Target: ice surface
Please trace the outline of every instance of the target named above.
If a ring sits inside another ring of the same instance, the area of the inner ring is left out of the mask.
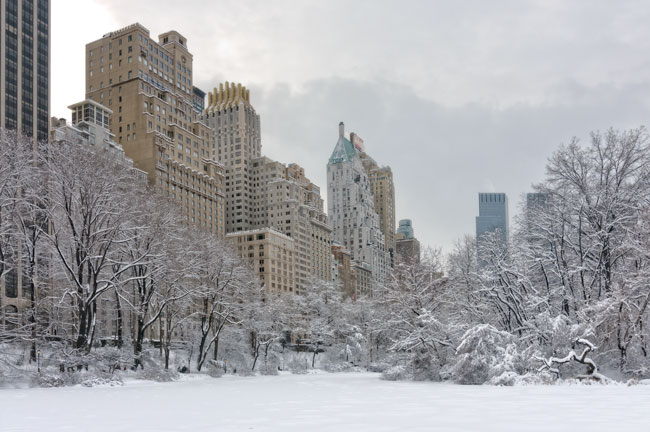
[[[0,431],[194,431],[352,431],[356,432],[373,431],[567,431],[571,430],[598,431],[650,431],[650,386],[599,385],[585,386],[574,385],[502,387],[484,386],[466,386],[425,382],[392,382],[380,380],[378,374],[364,373],[317,374],[246,377],[227,376],[217,379],[205,377],[191,378],[171,383],[128,381],[124,387],[25,389],[0,389]]]

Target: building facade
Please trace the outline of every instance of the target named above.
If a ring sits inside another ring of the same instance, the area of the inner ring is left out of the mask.
[[[505,193],[479,193],[479,216],[476,217],[476,233],[477,245],[481,245],[482,238],[488,233],[497,233],[498,237],[503,245],[507,245],[509,224],[508,203],[507,197]]]
[[[112,115],[112,111],[106,107],[92,100],[87,99],[67,107],[71,110],[71,122],[69,123],[64,119],[52,117],[50,129],[50,142],[64,141],[82,143],[91,147],[96,151],[103,151],[108,152],[118,161],[131,168],[144,183],[147,179],[147,173],[134,167],[133,160],[127,157],[121,145],[115,142],[115,136],[110,130],[110,119]]]
[[[294,260],[296,256],[294,239],[271,228],[263,228],[247,231],[240,231],[227,234],[226,237],[236,249],[240,256],[249,263],[253,272],[259,276],[260,281],[264,286],[266,291],[270,293],[294,293],[297,289]]]
[[[50,87],[50,0],[0,0],[0,128],[10,129],[35,139],[34,143],[47,140],[49,135]],[[0,326],[3,318],[11,316],[20,321],[19,313],[29,302],[31,295],[30,284],[26,283],[29,277],[22,272],[22,261],[17,258],[18,262],[8,270],[0,280]]]
[[[250,102],[250,91],[240,84],[226,82],[208,93],[208,104],[202,114],[202,119],[213,130],[211,147],[213,158],[221,162],[225,167],[226,219],[226,233],[248,230],[252,227],[251,200],[253,195],[250,174],[250,164],[252,159],[261,157],[261,143],[260,118]]]
[[[156,42],[145,27],[137,23],[107,34],[86,46],[86,97],[107,107],[114,112],[109,126],[118,144],[122,145],[127,156],[133,160],[135,167],[146,172],[149,181],[159,193],[178,204],[189,223],[204,231],[223,236],[225,232],[225,167],[212,157],[210,127],[201,120],[199,93],[193,85],[193,57],[187,46],[187,40],[177,32],[172,31],[161,34]]]
[[[1,0],[0,8],[0,127],[15,130],[27,136],[31,136],[38,140],[47,140],[49,133],[50,87],[50,0]]]
[[[399,226],[395,235],[396,241],[396,262],[413,263],[421,262],[420,261],[421,256],[420,243],[415,237],[412,222],[410,219],[399,220]]]
[[[226,168],[226,232],[233,233],[270,228],[294,240],[294,253],[291,264],[294,268],[295,280],[293,292],[302,294],[311,277],[331,281],[332,263],[330,250],[331,242],[331,229],[328,225],[319,188],[306,177],[303,168],[296,164],[287,165],[261,155],[261,143],[260,118],[250,102],[250,91],[240,84],[225,82],[208,94],[208,102],[202,117],[213,131],[213,154]]]
[[[380,167],[373,158],[368,155],[364,150],[360,154],[364,168],[366,172],[371,185],[374,203],[374,208],[379,217],[379,226],[384,236],[384,240],[385,248],[389,253],[391,257],[391,264],[395,249],[395,190],[392,169],[388,166]],[[358,139],[356,135],[352,135],[352,140],[353,146]],[[356,150],[360,148],[360,145],[355,145]]]
[[[359,150],[345,137],[344,124],[340,122],[339,129],[339,138],[327,165],[328,187],[328,211],[330,224],[333,229],[333,241],[341,245],[349,251],[352,260],[360,265],[365,262],[369,267],[372,275],[372,290],[377,289],[385,281],[390,265],[390,257],[385,245],[385,238],[380,228],[379,217],[375,211],[371,184],[363,165]]]
[[[399,225],[397,229],[397,234],[401,234],[403,239],[407,239],[414,238],[414,232],[412,222],[412,220],[408,219],[404,219],[399,221]]]
[[[301,294],[307,286],[310,278],[314,277],[323,280],[331,280],[331,229],[327,222],[327,217],[323,210],[323,201],[318,187],[305,177],[303,168],[296,164],[285,165],[265,157],[260,157],[250,161],[250,175],[252,196],[250,201],[251,217],[251,229],[270,227],[294,239],[295,243],[295,267],[297,293]]]

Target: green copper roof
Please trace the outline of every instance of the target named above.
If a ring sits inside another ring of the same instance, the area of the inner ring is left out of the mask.
[[[358,153],[351,142],[343,136],[339,136],[336,146],[329,160],[328,164],[335,164],[351,160]]]

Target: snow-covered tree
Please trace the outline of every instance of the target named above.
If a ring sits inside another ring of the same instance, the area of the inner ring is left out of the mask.
[[[137,233],[137,227],[127,224],[131,218],[134,206],[126,198],[130,185],[139,184],[133,173],[107,153],[97,152],[80,144],[61,142],[51,146],[46,160],[48,180],[50,186],[48,216],[50,224],[49,238],[56,258],[53,267],[57,293],[62,303],[69,305],[71,317],[66,324],[72,326],[75,348],[88,352],[92,347],[97,321],[98,299],[114,287],[117,279],[143,257],[130,257],[128,263],[118,251],[119,245]]]

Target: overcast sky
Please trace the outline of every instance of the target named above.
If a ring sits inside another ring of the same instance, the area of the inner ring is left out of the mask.
[[[69,118],[67,106],[84,98],[84,45],[102,35],[138,21],[155,36],[172,29],[184,35],[194,56],[194,84],[206,91],[224,81],[239,82],[251,89],[251,100],[262,120],[262,153],[285,163],[295,162],[305,167],[306,174],[326,192],[325,166],[337,140],[339,120],[364,139],[369,154],[382,165],[391,165],[395,179],[397,219],[411,218],[420,242],[450,251],[455,240],[467,233],[474,234],[478,192],[507,192],[511,216],[516,213],[523,193],[543,178],[546,159],[561,144],[576,136],[587,139],[590,130],[635,127],[646,124],[650,111],[650,4],[644,1],[481,1],[334,1],[287,1],[57,0],[52,2],[52,115]]]

